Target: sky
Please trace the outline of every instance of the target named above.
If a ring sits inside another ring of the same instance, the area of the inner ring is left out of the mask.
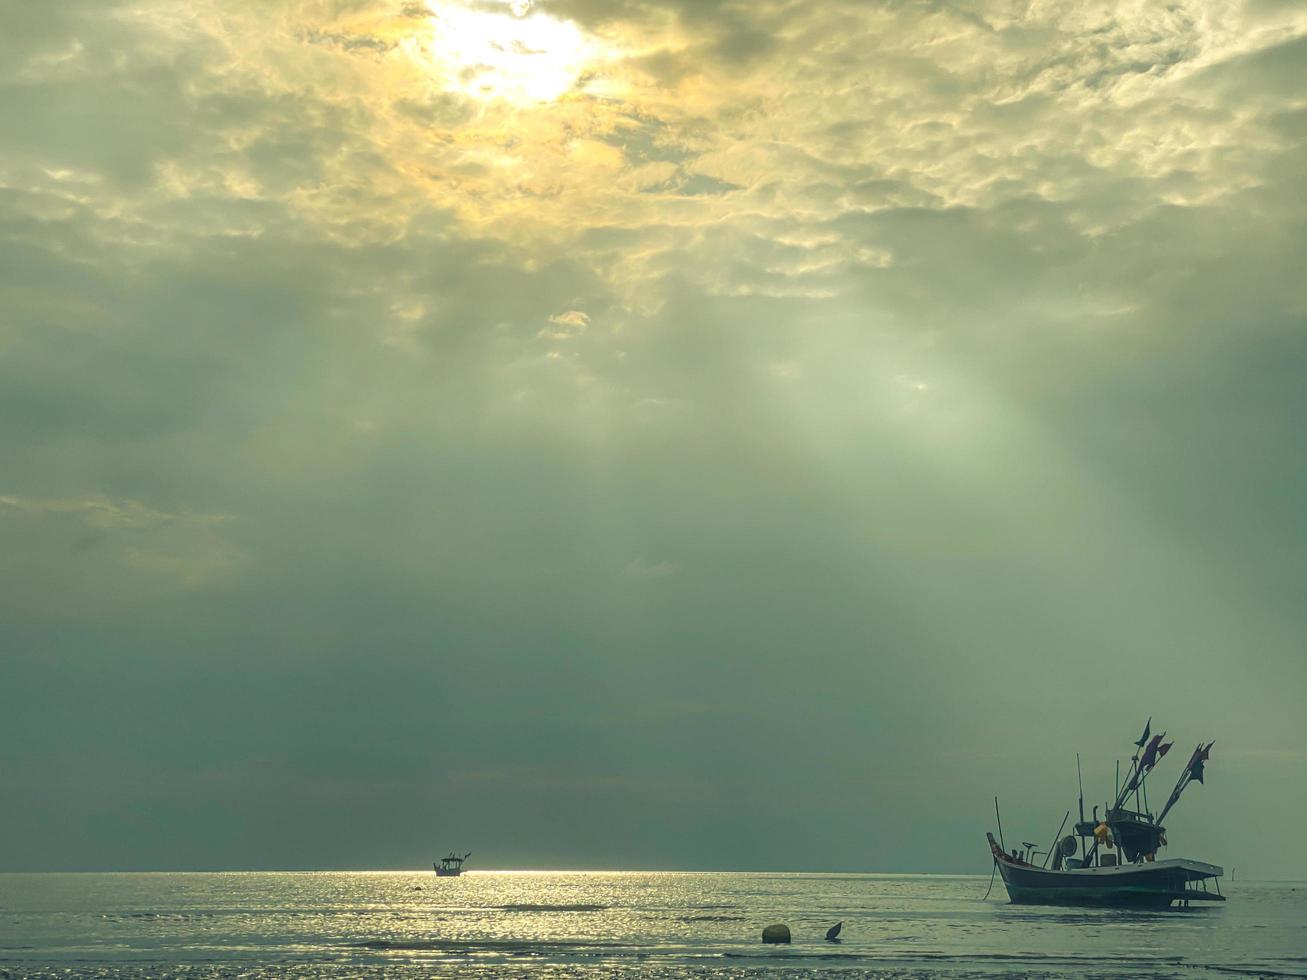
[[[1307,878],[1307,649],[1307,269],[1307,6],[1273,0],[880,2],[737,0],[0,0],[0,815],[0,870],[419,868],[452,849],[473,851],[470,867],[987,872],[996,794],[1008,838],[1047,841],[1076,797],[1075,753],[1081,753],[1088,807],[1105,800],[1147,717],[1178,744],[1150,781],[1155,810],[1198,740],[1215,739],[1206,778],[1173,811],[1167,853],[1238,867],[1240,877]]]

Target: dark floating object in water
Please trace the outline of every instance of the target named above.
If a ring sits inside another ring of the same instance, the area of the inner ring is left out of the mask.
[[[791,934],[788,926],[781,924],[773,924],[764,928],[762,935],[762,942],[765,944],[789,944],[791,941]]]
[[[827,941],[836,941],[842,929],[842,920],[830,928],[826,933],[825,937]]]

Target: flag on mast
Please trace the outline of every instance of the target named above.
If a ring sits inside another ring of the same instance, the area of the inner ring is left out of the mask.
[[[1151,715],[1147,721],[1144,731],[1139,740],[1137,740],[1134,744],[1140,748],[1143,748],[1149,739],[1151,726]]]
[[[1142,757],[1137,759],[1136,767],[1132,767],[1131,775],[1126,787],[1126,794],[1132,792],[1139,786],[1143,779],[1169,750],[1174,743],[1161,744],[1166,733],[1164,732],[1152,737],[1144,751]]]
[[[1157,763],[1159,747],[1165,734],[1165,732],[1152,737],[1144,751],[1139,764],[1139,768],[1141,772],[1146,771]]]
[[[1214,741],[1210,741],[1205,746],[1201,743],[1196,747],[1180,776],[1165,806],[1157,819],[1157,823],[1161,823],[1180,796],[1183,790],[1191,781],[1196,780],[1203,783],[1204,764],[1209,758],[1209,754]]]
[[[1205,747],[1201,745],[1196,749],[1188,767],[1189,779],[1204,783],[1204,764],[1209,758],[1210,749],[1214,742],[1208,743]]]

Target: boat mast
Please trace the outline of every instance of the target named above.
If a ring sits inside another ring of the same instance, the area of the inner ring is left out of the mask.
[[[1078,752],[1076,755],[1078,787],[1079,795],[1079,822],[1084,823],[1084,811],[1083,788],[1081,772],[1080,755]]]
[[[999,839],[1000,845],[1006,854],[1006,850],[1001,825],[1001,818],[999,811],[998,797],[996,795],[995,800],[996,821],[999,833]]]
[[[1126,796],[1133,788],[1137,792],[1138,788],[1134,783],[1139,766],[1142,753],[1146,750],[1151,731],[1151,716],[1148,717],[1143,734],[1135,743],[1137,751],[1131,756],[1131,765],[1127,775],[1127,787]],[[1118,808],[1124,803],[1120,790],[1120,783],[1118,778],[1118,797],[1113,808]]]
[[[1077,752],[1076,757],[1077,768],[1079,821],[1077,828],[1077,836],[1080,843],[1081,860],[1083,863],[1086,859],[1086,846],[1084,838],[1080,833],[1079,826],[1085,823],[1084,810],[1083,785],[1081,771],[1080,754]]]
[[[1202,782],[1202,772],[1201,763],[1207,760],[1209,751],[1214,742],[1210,742],[1205,746],[1201,743],[1196,747],[1161,813],[1156,820],[1159,825],[1170,810],[1178,800],[1182,792],[1195,777],[1194,773],[1196,766],[1199,774],[1197,778]]]
[[[1107,807],[1102,819],[1111,827],[1111,813],[1122,805],[1124,798],[1133,789],[1130,785],[1131,779],[1138,767],[1139,753],[1132,758],[1132,763],[1129,771],[1125,791],[1121,789],[1119,779],[1119,758],[1116,763],[1117,773],[1117,793],[1114,804]],[[1083,860],[1084,866],[1088,867],[1096,853],[1099,845],[1096,835]],[[1151,715],[1145,727],[1144,734],[1139,741],[1134,744],[1138,745],[1142,742],[1146,743],[1151,727]]]

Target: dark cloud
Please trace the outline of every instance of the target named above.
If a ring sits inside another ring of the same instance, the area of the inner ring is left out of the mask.
[[[814,867],[953,870],[984,866],[978,834],[994,791],[1043,826],[1072,795],[1071,757],[1084,754],[1090,795],[1102,793],[1141,716],[1219,742],[1201,804],[1172,821],[1186,852],[1270,874],[1307,856],[1289,843],[1303,792],[1283,775],[1301,759],[1303,461],[1302,113],[1294,98],[1302,28],[1291,8],[1268,3],[1219,17],[1190,6],[1131,12],[917,4],[537,3],[534,15],[568,17],[600,48],[556,102],[479,99],[445,84],[414,5],[356,2],[4,9],[0,169],[0,679],[0,773],[13,800],[0,828],[0,867],[416,867],[435,848],[466,840],[491,865],[789,867],[798,840]],[[1276,847],[1233,854],[1233,822]]]

